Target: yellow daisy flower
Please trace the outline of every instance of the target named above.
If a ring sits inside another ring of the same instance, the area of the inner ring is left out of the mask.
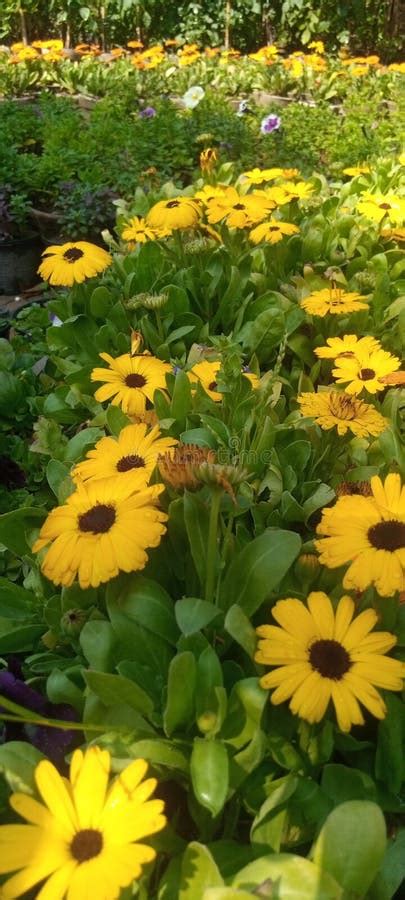
[[[208,223],[215,224],[223,219],[229,227],[236,228],[243,228],[257,223],[264,219],[275,206],[274,202],[267,197],[265,193],[254,192],[243,196],[238,193],[235,188],[230,187],[223,196],[215,197],[206,203]]]
[[[398,473],[388,475],[384,483],[375,475],[371,480],[372,496],[341,496],[334,507],[322,510],[322,518],[316,532],[323,537],[315,542],[322,563],[329,568],[336,568],[351,563],[343,579],[343,587],[363,591],[372,584],[381,596],[390,596],[405,589],[405,487],[401,487],[401,480]]]
[[[367,174],[371,172],[370,166],[364,164],[360,165],[343,169],[343,174],[352,177],[356,177],[362,174]]]
[[[170,234],[170,229],[154,229],[148,226],[144,218],[136,216],[133,216],[125,225],[121,235],[124,240],[135,243],[144,243],[150,240],[155,240],[159,237],[163,237]]]
[[[262,689],[272,690],[271,701],[275,706],[290,699],[290,708],[293,713],[311,723],[319,722],[325,717],[331,700],[334,706],[339,728],[344,732],[349,732],[352,726],[365,724],[359,702],[378,720],[386,716],[386,706],[377,688],[402,691],[405,668],[401,662],[384,655],[396,645],[397,638],[389,632],[371,632],[378,621],[377,613],[372,609],[367,609],[354,618],[355,606],[351,597],[345,595],[341,598],[335,611],[328,596],[322,592],[313,592],[308,595],[307,606],[301,600],[290,598],[278,601],[272,609],[272,614],[278,625],[263,625],[256,629],[260,639],[255,657],[257,663],[278,667],[259,679]]]
[[[279,184],[279,188],[284,190],[287,195],[290,199],[307,199],[314,191],[314,186],[310,183],[303,181],[292,183],[287,182]]]
[[[200,204],[194,199],[180,196],[172,199],[159,201],[148,212],[146,218],[146,225],[154,229],[158,228],[169,229],[170,231],[191,228],[196,226],[200,217]]]
[[[187,373],[189,378],[192,383],[200,383],[210,398],[216,402],[220,402],[223,398],[223,394],[217,391],[217,376],[221,366],[221,362],[205,360],[193,366],[191,370]],[[258,377],[254,374],[243,371],[243,376],[247,378],[251,383],[252,389],[256,389],[260,383]]]
[[[216,197],[225,197],[228,190],[228,187],[224,185],[210,185],[206,184],[203,188],[195,193],[194,198],[197,201],[201,201],[204,205],[211,200]]]
[[[368,305],[365,297],[356,292],[347,292],[339,288],[333,287],[320,290],[314,291],[300,301],[300,305],[310,314],[324,317],[328,314],[340,315],[347,314],[362,309],[367,309]]]
[[[33,547],[35,553],[50,545],[40,567],[44,575],[56,585],[70,586],[77,576],[81,588],[97,587],[115,577],[120,571],[131,572],[143,569],[148,559],[145,549],[158,546],[166,529],[162,523],[167,520],[167,515],[156,508],[156,501],[164,485],[142,486],[134,493],[133,484],[120,477],[77,484],[75,493],[69,496],[65,504],[52,510],[48,516]]]
[[[383,194],[378,191],[374,194],[369,192],[362,192],[360,199],[356,207],[358,211],[379,224],[386,217],[391,222],[396,225],[402,225],[405,219],[405,200],[391,193]]]
[[[327,346],[314,348],[314,353],[320,358],[326,358],[337,359],[341,357],[351,358],[360,352],[364,351],[368,352],[379,349],[380,345],[379,341],[371,336],[367,336],[359,338],[357,335],[344,335],[343,337],[327,338]]]
[[[126,414],[140,416],[145,412],[147,399],[152,403],[155,390],[166,388],[166,374],[171,371],[171,366],[152,356],[145,354],[136,355],[124,354],[116,358],[102,352],[99,356],[109,364],[109,368],[94,368],[91,374],[91,380],[106,382],[103,386],[97,389],[94,397],[99,401],[111,400],[112,404],[120,406]]]
[[[72,476],[74,480],[91,480],[115,477],[123,478],[126,483],[134,485],[134,490],[139,489],[138,484],[145,486],[149,481],[159,456],[171,450],[178,442],[172,437],[162,438],[158,425],[149,430],[145,422],[124,427],[117,438],[109,437],[104,437],[99,440],[93,449],[88,452],[85,460],[73,468]]]
[[[394,372],[401,366],[400,360],[383,349],[379,348],[374,350],[357,350],[355,356],[341,356],[334,360],[336,367],[331,371],[338,384],[346,384],[346,392],[350,394],[360,394],[364,389],[373,394],[384,389],[385,385],[381,378]]]
[[[384,418],[374,407],[343,392],[331,391],[323,391],[319,393],[307,392],[300,395],[297,399],[300,405],[302,415],[314,418],[316,423],[324,430],[328,430],[336,426],[339,435],[345,435],[348,430],[357,436],[364,437],[371,435],[376,436],[386,429],[388,423]]]
[[[112,257],[107,251],[91,243],[84,241],[70,242],[61,245],[48,246],[42,255],[44,259],[39,267],[38,272],[44,280],[49,281],[51,285],[71,286],[75,283],[80,283],[104,271],[112,262]]]
[[[261,223],[252,230],[249,235],[249,239],[256,244],[260,243],[264,241],[273,244],[282,240],[284,236],[299,233],[299,228],[293,224],[279,221],[271,218],[268,222]]]
[[[282,176],[284,170],[278,167],[274,167],[269,169],[260,169],[256,167],[251,170],[245,172],[241,174],[240,179],[243,182],[248,182],[251,184],[259,184],[264,183]]]
[[[111,760],[109,752],[94,746],[83,751],[75,750],[71,759],[69,780],[62,778],[52,763],[47,760],[40,761],[35,770],[35,780],[42,803],[27,793],[13,793],[10,798],[10,805],[28,824],[0,825],[0,874],[16,873],[1,886],[1,900],[13,900],[47,879],[36,895],[37,900],[83,900],[89,896],[103,900],[116,900],[123,889],[141,876],[143,866],[156,858],[156,850],[141,841],[166,827],[163,801],[151,798],[157,783],[155,778],[144,779],[148,766],[142,758],[129,764],[109,786]]]

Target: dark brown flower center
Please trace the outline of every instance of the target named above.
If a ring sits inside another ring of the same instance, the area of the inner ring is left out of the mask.
[[[83,251],[78,248],[71,248],[63,253],[63,258],[70,263],[73,263],[80,259],[84,255]]]
[[[131,454],[121,458],[117,463],[116,468],[118,472],[125,472],[130,470],[134,468],[138,468],[145,467],[145,460],[137,454]]]
[[[322,677],[337,680],[341,680],[345,673],[350,669],[352,664],[349,654],[343,646],[337,641],[330,639],[322,639],[313,643],[310,648],[309,659],[312,669],[317,671]]]
[[[147,382],[144,376],[138,373],[132,373],[127,375],[125,379],[125,383],[128,387],[133,388],[140,388],[144,386]]]
[[[217,387],[217,383],[214,379],[208,386],[208,389],[212,391],[216,391]]]
[[[281,229],[277,226],[270,226],[269,229],[270,232],[277,232]]]
[[[376,375],[375,370],[369,368],[365,368],[360,370],[359,375],[360,380],[364,380],[364,381],[373,379]]]
[[[172,200],[167,203],[167,208],[170,209],[178,207],[180,204],[181,203],[177,200]]]
[[[97,504],[86,512],[79,516],[78,524],[81,532],[99,534],[108,532],[116,521],[116,513],[113,505],[101,504]]]
[[[103,837],[100,831],[93,829],[82,829],[76,833],[70,845],[70,851],[72,856],[79,864],[89,860],[97,856],[101,853],[103,846]]]
[[[234,209],[237,210],[244,210],[246,208],[244,204],[240,203],[234,205]]]
[[[390,204],[385,202],[379,205],[379,208],[386,210],[392,209]]]
[[[405,523],[392,519],[393,520],[382,521],[370,527],[367,533],[368,539],[373,547],[380,550],[385,550],[391,552],[405,547]]]

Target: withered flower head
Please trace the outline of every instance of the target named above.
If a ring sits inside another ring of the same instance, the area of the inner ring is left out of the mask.
[[[169,485],[176,490],[197,490],[202,487],[203,479],[196,473],[202,465],[208,463],[214,463],[216,458],[215,453],[212,449],[191,444],[180,444],[172,451],[166,453],[158,457],[158,466],[161,477],[165,483]]]

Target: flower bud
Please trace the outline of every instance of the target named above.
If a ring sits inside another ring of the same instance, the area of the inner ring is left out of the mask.
[[[307,583],[312,583],[318,575],[320,568],[320,563],[318,557],[312,553],[302,553],[297,560],[294,569],[295,575],[301,580]]]
[[[61,623],[61,628],[64,633],[69,636],[75,636],[79,635],[87,619],[87,611],[80,609],[70,609],[62,616]]]

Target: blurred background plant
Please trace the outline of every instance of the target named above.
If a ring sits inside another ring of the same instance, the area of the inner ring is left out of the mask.
[[[401,46],[401,0],[359,0],[355,3],[327,0],[226,0],[189,0],[170,5],[163,0],[106,0],[102,3],[83,0],[11,0],[0,0],[0,38],[30,40],[51,34],[62,38],[67,47],[84,40],[96,40],[103,50],[114,44],[125,44],[129,37],[135,36],[145,42],[167,38],[213,45],[235,46],[250,51],[263,44],[277,42],[293,50],[300,44],[308,45],[314,39],[324,39],[330,49],[349,45],[355,51],[379,51],[389,60],[394,58]]]

